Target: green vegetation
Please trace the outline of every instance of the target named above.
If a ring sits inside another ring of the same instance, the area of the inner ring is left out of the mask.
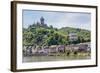
[[[52,26],[45,26],[41,25],[43,26],[36,24],[32,24],[34,25],[31,25],[27,28],[23,28],[23,45],[37,45],[42,46],[49,45],[47,46],[54,45],[64,45],[73,44],[85,42],[90,42],[91,36],[90,38],[91,35],[89,30],[80,29],[76,28],[66,27],[59,29],[55,28]],[[70,42],[70,40],[68,38],[68,34],[69,32],[73,32],[77,33],[78,40],[76,41]]]

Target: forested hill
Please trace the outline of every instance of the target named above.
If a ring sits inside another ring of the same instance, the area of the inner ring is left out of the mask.
[[[92,33],[88,30],[81,29],[77,28],[66,27],[59,29],[55,28],[52,26],[42,25],[34,24],[32,25],[31,25],[27,28],[23,28],[23,45],[37,45],[42,46],[49,45],[47,46],[54,45],[66,45],[70,44],[70,40],[68,38],[68,33],[73,32],[77,33],[78,38],[77,43],[88,42],[90,42],[91,37],[90,39],[91,34],[89,33]]]

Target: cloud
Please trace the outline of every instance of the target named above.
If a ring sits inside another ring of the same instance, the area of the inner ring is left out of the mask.
[[[79,28],[86,29],[90,30],[91,26],[91,15],[90,14],[82,13],[67,13],[63,15],[62,13],[62,16],[55,19],[54,18],[55,22],[52,22],[50,23],[54,25],[52,26],[58,27],[56,28],[67,27],[72,27]],[[56,20],[57,20],[57,21],[56,22]]]
[[[90,30],[91,26],[91,14],[89,13],[81,13],[83,12],[79,13],[78,11],[78,13],[72,12],[57,12],[43,11],[25,11],[23,17],[24,15],[24,24],[26,27],[26,24],[31,24],[36,21],[40,21],[39,20],[42,15],[45,19],[45,23],[49,25],[51,25],[57,28],[68,27],[72,27],[86,29]],[[25,15],[26,14],[28,15]]]

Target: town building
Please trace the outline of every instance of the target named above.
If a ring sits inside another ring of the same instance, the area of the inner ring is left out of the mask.
[[[70,41],[77,41],[78,39],[77,33],[73,32],[71,32],[68,34],[69,40]]]

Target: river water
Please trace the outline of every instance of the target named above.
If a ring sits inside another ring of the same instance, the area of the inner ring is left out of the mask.
[[[77,60],[90,59],[90,56],[85,56],[81,57],[77,56],[29,56],[27,57],[23,57],[23,62],[40,62],[53,61],[57,61],[70,60]]]

